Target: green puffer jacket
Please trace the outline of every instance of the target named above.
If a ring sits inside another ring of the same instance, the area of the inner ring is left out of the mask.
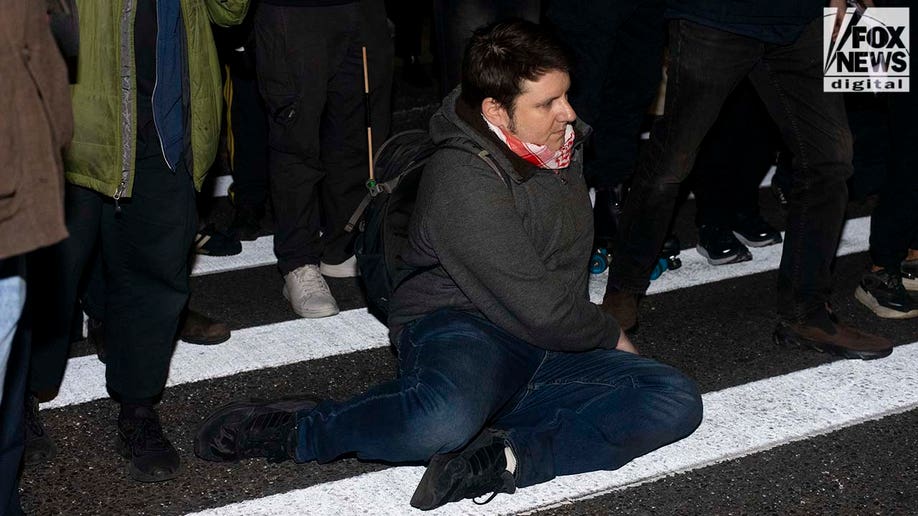
[[[134,52],[134,23],[137,3],[133,0],[77,0],[80,19],[80,46],[76,85],[71,89],[74,113],[74,138],[65,156],[66,181],[85,187],[116,198],[132,196],[136,135],[136,82]],[[191,104],[190,131],[194,184],[198,190],[217,153],[222,111],[221,78],[217,54],[210,28],[210,22],[223,26],[235,25],[244,20],[250,0],[180,0],[187,41]]]

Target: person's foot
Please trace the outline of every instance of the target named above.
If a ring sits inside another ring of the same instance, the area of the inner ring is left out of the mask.
[[[254,400],[234,402],[221,407],[208,417],[199,428],[194,441],[194,452],[201,459],[217,462],[232,462],[250,458],[263,457],[272,462],[282,462],[293,458],[296,446],[296,424],[297,416],[300,412],[312,410],[317,404],[316,400],[304,397],[292,397],[273,401],[264,401]]]
[[[320,318],[334,315],[339,312],[336,302],[319,270],[319,266],[314,264],[308,264],[298,268],[284,276],[285,284],[282,291],[284,296],[290,303],[295,313],[305,318]]]
[[[783,241],[781,234],[759,215],[749,217],[737,215],[737,220],[733,228],[733,233],[737,239],[745,245],[751,247],[763,247],[780,243]]]
[[[55,457],[57,453],[56,445],[46,431],[41,420],[39,412],[39,404],[36,396],[28,395],[25,401],[25,439],[23,455],[23,461],[26,466],[34,466],[49,461]]]
[[[216,256],[229,256],[241,253],[241,244],[239,240],[229,235],[218,230],[213,223],[202,226],[197,232],[195,238],[195,253]]]
[[[355,277],[359,275],[356,256],[353,255],[340,264],[330,264],[323,262],[320,263],[320,273],[325,276],[335,278],[344,278]]]
[[[265,211],[245,206],[236,205],[235,210],[234,217],[228,229],[229,234],[241,241],[251,241],[257,239],[261,231],[261,218]]]
[[[781,347],[812,349],[846,358],[867,360],[883,358],[891,354],[893,348],[891,343],[887,339],[861,331],[849,326],[834,321],[828,312],[822,312],[805,322],[780,321],[773,335],[774,342]]]
[[[601,309],[613,316],[618,323],[622,331],[631,331],[637,326],[638,308],[638,296],[632,293],[623,291],[611,290],[607,289],[602,304],[600,305]]]
[[[432,458],[410,501],[413,507],[423,510],[430,510],[451,502],[469,498],[474,498],[491,493],[491,497],[482,502],[475,502],[482,504],[486,503],[499,493],[513,494],[516,490],[515,475],[517,468],[517,459],[505,433],[486,429],[461,451],[437,455]]]
[[[225,323],[210,318],[194,310],[188,309],[183,314],[182,323],[180,327],[179,338],[183,341],[191,344],[202,345],[213,345],[222,343],[230,339],[231,333],[228,327]]]
[[[752,256],[748,249],[736,237],[732,231],[712,225],[703,225],[698,228],[699,239],[696,247],[699,253],[706,258],[711,265],[722,265],[742,262],[751,260]]]
[[[181,468],[181,461],[175,448],[164,435],[158,415],[152,407],[123,405],[118,420],[118,436],[115,449],[128,461],[127,474],[129,478],[142,482],[158,482],[173,479],[179,475]]]
[[[869,271],[863,275],[855,293],[855,298],[881,318],[902,319],[918,317],[918,303],[910,296],[903,283],[902,277],[898,271],[891,271],[884,268],[877,271]]]
[[[901,264],[901,270],[903,285],[906,289],[906,290],[915,292],[918,291],[918,259],[912,259],[910,260],[906,259]]]

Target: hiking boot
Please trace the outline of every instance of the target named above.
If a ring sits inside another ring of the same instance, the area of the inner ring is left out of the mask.
[[[258,209],[245,206],[236,205],[233,219],[228,229],[228,233],[241,241],[251,241],[256,240],[261,232],[261,220],[264,213],[264,208]]]
[[[918,259],[914,259],[910,260],[904,260],[901,264],[901,271],[903,286],[909,291],[918,291]]]
[[[864,332],[832,320],[827,312],[823,312],[805,322],[797,323],[785,321],[780,321],[773,335],[774,342],[781,347],[812,349],[845,358],[866,360],[882,358],[892,354],[892,344],[887,339]]]
[[[614,317],[618,323],[622,331],[630,331],[636,328],[637,324],[638,308],[638,295],[629,292],[612,290],[607,290],[600,308]]]
[[[883,269],[873,272],[869,271],[863,275],[859,285],[855,292],[855,298],[881,318],[900,319],[912,318],[918,316],[918,305],[905,288],[899,271],[891,271]]]
[[[325,276],[336,278],[346,278],[355,277],[359,275],[356,256],[353,255],[340,264],[330,264],[323,262],[320,263],[320,273]]]
[[[187,309],[183,314],[183,318],[179,334],[179,338],[183,341],[191,344],[202,345],[213,345],[222,343],[229,339],[231,335],[229,328],[224,322],[217,321],[191,309]]]
[[[759,215],[748,217],[738,215],[733,228],[733,233],[736,238],[745,245],[751,247],[763,247],[780,243],[783,241],[781,234]]]
[[[131,479],[142,482],[159,482],[175,478],[179,475],[181,468],[180,458],[176,450],[164,435],[158,415],[152,407],[122,405],[121,412],[118,418],[118,437],[116,443],[116,449],[124,458],[129,460],[127,467],[127,474]]]
[[[25,402],[24,412],[25,420],[25,438],[23,456],[23,461],[26,466],[35,466],[53,459],[57,453],[57,449],[54,442],[45,430],[40,417],[38,399],[34,396],[28,395]]]
[[[317,404],[316,400],[303,397],[293,397],[272,401],[251,400],[230,403],[220,408],[208,417],[198,430],[194,443],[194,452],[201,459],[217,462],[234,462],[247,458],[265,457],[271,462],[282,462],[293,458],[297,442],[296,427],[297,414],[303,411],[311,411]]]
[[[490,497],[482,502],[474,501],[480,505],[487,503],[499,493],[513,494],[516,489],[514,474],[517,468],[515,453],[506,437],[506,433],[487,429],[459,452],[440,454],[433,457],[411,499],[410,503],[413,507],[423,510],[430,510],[451,502],[469,498],[475,498],[491,492]]]
[[[319,266],[314,264],[308,264],[294,270],[284,276],[285,284],[283,288],[283,295],[290,303],[295,313],[305,318],[320,318],[335,315],[340,311],[326,283],[319,270]]]
[[[711,265],[722,265],[742,262],[751,260],[752,256],[748,249],[734,235],[730,230],[711,225],[703,225],[698,228],[699,239],[696,247],[698,252],[707,259]]]
[[[198,230],[195,237],[195,253],[214,256],[231,256],[241,253],[242,249],[240,241],[233,236],[229,235],[218,230],[214,224],[210,223],[205,225]]]

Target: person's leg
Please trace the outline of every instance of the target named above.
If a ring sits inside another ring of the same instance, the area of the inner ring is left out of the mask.
[[[329,51],[325,48],[335,41],[328,41],[341,24],[340,7],[327,8],[285,7],[262,3],[255,14],[254,26],[256,35],[258,86],[265,103],[268,118],[269,172],[271,193],[275,215],[274,247],[280,271],[284,276],[305,264],[318,264],[322,253],[318,195],[318,185],[325,173],[320,161],[319,134],[321,115],[325,105],[327,81],[331,73]]]
[[[329,83],[325,111],[321,128],[321,144],[323,163],[327,171],[321,190],[321,198],[324,217],[322,267],[323,274],[336,277],[356,275],[356,262],[350,267],[330,267],[349,260],[354,255],[353,242],[356,232],[345,232],[345,226],[355,210],[368,192],[365,186],[369,175],[365,101],[363,87],[362,47],[366,47],[370,94],[369,98],[374,147],[378,147],[388,136],[391,116],[393,49],[387,26],[383,0],[362,0],[359,4],[352,35]]]
[[[750,73],[750,78],[794,157],[794,175],[788,202],[788,223],[778,280],[778,314],[782,321],[776,339],[785,344],[803,345],[853,358],[877,358],[888,355],[892,348],[888,341],[834,324],[826,309],[831,286],[831,268],[844,219],[847,196],[846,180],[851,174],[852,142],[841,94],[824,93],[820,54],[822,50],[822,20],[818,19],[811,23],[794,44],[780,47],[768,46],[764,60]]]
[[[163,434],[154,406],[164,389],[181,313],[189,296],[188,256],[197,226],[194,190],[189,172],[182,164],[174,171],[167,167],[160,155],[136,163],[132,196],[121,202],[121,213],[116,213],[113,203],[103,205],[100,230],[105,280],[105,316],[103,331],[106,353],[106,385],[113,398],[120,402],[117,449],[129,461],[128,474],[135,481],[154,482],[174,478],[180,472],[180,459],[175,449]]]
[[[485,320],[458,312],[444,310],[429,315],[405,329],[399,339],[399,378],[378,386],[345,402],[323,402],[315,409],[301,416],[298,425],[297,461],[329,461],[345,453],[356,453],[358,457],[392,462],[427,461],[435,454],[449,452],[461,448],[526,385],[545,353],[512,336]]]
[[[615,297],[621,292],[628,296],[641,295],[649,285],[649,277],[665,239],[680,185],[692,168],[699,145],[716,118],[725,99],[761,56],[763,45],[755,40],[681,20],[671,22],[669,75],[664,116],[653,127],[650,140],[642,152],[625,206],[614,251],[604,305],[626,329],[635,325],[636,306],[618,302]]]
[[[264,212],[268,193],[267,124],[265,107],[259,95],[255,78],[242,73],[235,73],[231,67],[233,90],[231,109],[232,130],[234,134],[233,171],[233,202],[236,213],[231,227],[240,240],[251,240],[257,237]]]
[[[28,322],[21,319],[26,295],[26,283],[24,271],[24,258],[19,256],[0,259],[0,514],[13,516],[23,514],[19,500],[19,473],[25,438],[23,430],[24,408],[26,392],[29,355]]]
[[[517,488],[547,481],[557,476],[600,470],[615,470],[637,457],[689,435],[702,420],[702,402],[695,383],[673,368],[635,354],[614,350],[598,350],[586,353],[550,353],[513,407],[489,425],[494,428],[504,430],[518,460]]]

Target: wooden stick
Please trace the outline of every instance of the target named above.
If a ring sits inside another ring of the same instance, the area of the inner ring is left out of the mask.
[[[369,180],[371,183],[375,182],[373,156],[373,141],[372,137],[371,112],[369,93],[368,62],[367,57],[367,50],[364,45],[362,48],[363,74],[364,78],[364,96],[366,115],[365,114],[367,131],[368,150]]]

